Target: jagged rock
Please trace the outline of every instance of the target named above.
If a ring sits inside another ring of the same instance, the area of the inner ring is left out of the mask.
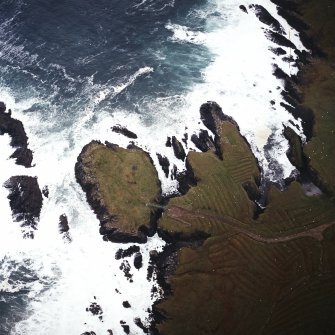
[[[0,102],[0,135],[6,133],[12,138],[10,143],[13,148],[16,148],[15,152],[11,156],[11,158],[16,158],[16,164],[25,166],[26,167],[30,167],[33,159],[33,155],[32,151],[28,147],[28,138],[24,129],[22,122],[11,117],[11,110],[6,114],[6,105],[2,102]]]
[[[148,334],[150,330],[149,328],[145,327],[143,323],[140,318],[136,318],[135,317],[134,322],[145,334]]]
[[[171,141],[171,137],[167,137],[166,146],[167,147],[171,147],[172,145]]]
[[[137,135],[133,132],[124,127],[120,126],[121,125],[117,125],[112,127],[111,128],[113,132],[121,134],[129,138],[136,139],[137,139]]]
[[[179,142],[175,136],[172,136],[172,148],[173,146],[174,153],[176,157],[177,158],[181,160],[185,160],[186,156],[186,154],[182,144]]]
[[[130,308],[131,306],[128,301],[123,301],[122,305],[123,305],[124,308]]]
[[[290,147],[289,151],[287,152],[287,156],[292,164],[293,165],[299,170],[302,170],[304,166],[303,155],[302,145],[301,138],[289,127],[284,127],[284,131],[283,133],[286,139],[289,141]]]
[[[215,146],[213,142],[213,141],[209,135],[207,130],[200,130],[199,136],[198,137],[195,133],[191,136],[191,140],[200,151],[205,152],[211,149],[212,150],[214,151],[215,150]]]
[[[34,232],[37,228],[38,223],[43,202],[42,194],[36,177],[24,176],[14,176],[5,182],[4,186],[10,191],[8,198],[10,201],[10,205],[14,221],[19,223],[22,228],[23,236],[26,238],[34,238]]]
[[[115,259],[119,260],[126,257],[130,257],[134,254],[139,252],[140,250],[139,246],[133,245],[128,248],[124,250],[125,249],[120,249],[116,252],[115,257]]]
[[[69,228],[67,216],[65,214],[61,214],[63,215],[60,215],[59,220],[59,229],[60,233],[65,233],[69,231]]]
[[[296,49],[296,46],[288,39],[284,36],[278,33],[271,30],[267,30],[266,29],[265,34],[269,40],[280,46],[286,47],[290,48],[294,50]]]
[[[139,270],[143,265],[143,261],[142,254],[140,253],[136,253],[134,259],[134,267]]]
[[[248,13],[247,9],[244,5],[240,5],[239,7],[243,12]]]
[[[271,51],[275,54],[280,56],[281,55],[285,55],[286,53],[287,52],[283,49],[279,47],[277,48],[270,48]]]
[[[258,18],[261,22],[267,25],[276,32],[282,34],[286,33],[285,32],[285,31],[279,22],[262,6],[260,5],[254,4],[249,6],[249,8],[253,10]]]
[[[129,262],[126,260],[122,262],[119,268],[120,268],[121,272],[122,270],[125,276],[129,281],[129,282],[133,282],[133,278],[132,280],[133,275],[130,272],[131,267],[130,266]]]
[[[49,197],[49,190],[48,186],[44,186],[42,190],[42,194],[47,198]]]
[[[169,161],[167,157],[165,156],[160,155],[162,154],[157,153],[157,155],[159,163],[161,166],[164,172],[166,177],[168,177],[169,173],[170,162]]]
[[[130,327],[127,325],[121,325],[121,326],[126,334],[130,334]]]

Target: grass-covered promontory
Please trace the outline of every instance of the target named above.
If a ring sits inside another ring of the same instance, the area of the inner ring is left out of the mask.
[[[115,145],[104,145],[97,141],[93,141],[85,146],[79,156],[76,166],[76,177],[86,193],[89,202],[96,213],[101,223],[101,233],[111,240],[134,239],[146,239],[141,233],[144,226],[149,230],[149,225],[153,211],[152,207],[147,206],[148,203],[155,203],[160,199],[161,191],[160,182],[156,171],[148,154],[142,150],[135,147],[130,149],[121,148]]]
[[[217,136],[215,142],[222,155],[222,161],[212,150],[205,153],[189,153],[187,161],[197,183],[184,195],[171,199],[159,223],[159,228],[171,235],[177,237],[203,232],[209,236],[199,248],[181,248],[177,254],[177,270],[168,280],[172,295],[157,306],[167,318],[159,325],[160,335],[251,334],[327,334],[328,330],[335,331],[335,322],[332,316],[335,311],[335,201],[326,195],[307,196],[299,182],[293,182],[284,193],[272,185],[268,191],[268,206],[256,219],[254,215],[255,205],[250,199],[259,176],[255,158],[234,124],[221,119],[216,121]]]

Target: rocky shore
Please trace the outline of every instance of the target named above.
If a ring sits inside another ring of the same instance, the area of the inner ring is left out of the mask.
[[[335,261],[334,257],[335,227],[334,177],[331,160],[335,153],[332,133],[334,124],[333,101],[335,86],[333,79],[328,77],[326,71],[334,68],[334,51],[330,48],[335,39],[330,28],[334,24],[327,10],[329,2],[272,0],[278,7],[278,13],[300,32],[303,42],[313,52],[299,52],[291,41],[283,35],[283,27],[261,6],[239,7],[248,15],[253,12],[268,28],[265,35],[278,45],[272,52],[282,55],[284,60],[291,62],[282,46],[290,47],[299,57],[297,65],[302,72],[291,78],[278,68],[274,68],[274,75],[286,82],[282,94],[288,111],[303,120],[303,129],[308,141],[305,145],[290,127],[285,127],[284,134],[290,146],[287,156],[300,173],[297,177],[286,181],[286,190],[280,190],[273,184],[261,185],[261,170],[245,139],[240,135],[238,125],[214,102],[209,102],[200,107],[200,116],[205,128],[190,139],[202,152],[189,152],[187,156],[182,145],[174,136],[168,138],[166,145],[172,147],[177,158],[186,162],[186,172],[178,177],[180,195],[161,200],[156,171],[144,182],[151,192],[137,185],[148,172],[136,173],[142,165],[146,172],[153,168],[151,160],[139,148],[122,149],[115,145],[93,142],[84,147],[76,165],[76,177],[86,194],[88,201],[101,222],[101,232],[106,240],[128,242],[146,240],[146,236],[156,231],[169,243],[162,254],[152,253],[148,276],[149,279],[154,268],[158,269],[158,281],[166,296],[153,307],[154,324],[150,329],[151,334],[198,334],[316,334],[335,331],[333,317],[335,297]],[[328,33],[316,39],[317,31],[312,15],[313,11],[325,16],[324,26]],[[159,162],[167,175],[171,165],[165,157],[158,155]],[[116,257],[121,258],[137,252],[136,246],[117,253]],[[145,162],[136,161],[136,170],[128,159],[135,151]],[[323,192],[306,192],[305,184],[317,185]],[[315,45],[315,40],[321,41],[321,48]],[[140,266],[140,255],[137,255],[137,266]],[[260,210],[259,202],[267,205]],[[214,134],[214,138],[208,135],[208,129]],[[137,186],[128,192],[129,185]],[[126,274],[127,264],[122,265]]]
[[[34,232],[37,228],[40,216],[43,200],[42,194],[36,177],[22,176],[12,176],[4,185],[10,192],[8,196],[14,221],[20,223],[24,239],[25,238],[34,238]]]
[[[28,138],[24,129],[22,122],[16,119],[12,118],[11,114],[11,110],[6,111],[6,106],[4,102],[0,102],[0,135],[7,134],[11,137],[11,145],[15,150],[11,157],[16,159],[16,164],[21,165],[28,168],[32,166],[33,153],[28,147]]]

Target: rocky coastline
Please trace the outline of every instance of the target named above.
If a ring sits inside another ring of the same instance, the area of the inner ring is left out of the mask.
[[[203,154],[191,152],[186,156],[181,143],[173,136],[168,139],[166,145],[172,147],[177,158],[185,160],[186,172],[182,175],[174,174],[179,183],[179,195],[157,201],[165,207],[155,215],[152,225],[168,244],[161,254],[151,253],[151,266],[156,268],[159,283],[164,292],[164,297],[154,305],[152,312],[155,323],[149,328],[152,334],[226,334],[256,333],[261,328],[266,335],[281,332],[289,333],[292,313],[300,323],[297,331],[314,334],[314,323],[320,327],[317,316],[310,317],[318,308],[328,314],[328,302],[335,298],[320,287],[332,288],[329,277],[335,276],[334,262],[330,259],[332,242],[334,238],[335,210],[333,194],[323,174],[314,167],[314,163],[306,153],[306,146],[290,127],[285,127],[284,134],[289,143],[288,158],[300,173],[286,181],[285,190],[278,190],[276,185],[261,185],[261,170],[246,141],[239,133],[239,128],[234,120],[226,116],[215,102],[209,102],[200,107],[200,116],[204,126],[214,134],[214,138],[210,137],[206,128],[190,139]],[[297,51],[288,39],[281,35],[281,27],[262,6],[241,7],[244,12],[254,11],[256,16],[273,31],[266,31],[268,37],[279,46],[274,52],[280,52],[280,46],[290,46],[299,57],[297,65],[301,71],[315,62],[315,57],[326,57],[306,31],[308,27],[300,17],[303,11],[301,1],[292,2],[273,0],[278,6],[279,14],[301,33],[304,44],[311,50],[311,54]],[[303,87],[305,78],[301,73],[291,78],[278,68],[274,68],[274,75],[285,81],[285,90],[281,93],[286,103],[282,105],[293,115],[302,119],[304,132],[308,142],[315,138],[314,130],[317,120],[314,111],[306,104]],[[307,253],[316,253],[321,244],[325,261],[319,265],[317,259],[312,260],[312,269],[306,261]],[[304,191],[304,183],[313,183],[324,192],[308,194]],[[314,278],[305,283],[300,296],[298,288],[305,272]],[[166,175],[170,164],[163,156],[157,156]],[[311,286],[319,285],[314,296],[306,294]],[[132,235],[121,234],[123,242],[134,241]],[[304,328],[307,323],[306,314],[313,320],[311,329]],[[293,297],[286,294],[293,285],[295,293]],[[269,259],[281,259],[280,263],[269,264]],[[94,208],[87,192],[88,185],[83,186],[90,204]],[[284,314],[280,301],[284,304],[289,313]],[[263,201],[267,208],[260,209],[258,203]],[[296,306],[302,303],[305,307],[298,312]],[[254,278],[265,278],[260,285]],[[302,269],[302,275],[295,270],[297,265]],[[334,327],[328,320],[325,327]],[[107,216],[98,213],[99,219]],[[278,326],[279,318],[284,321]],[[299,250],[298,256],[292,250]]]
[[[32,166],[33,157],[33,153],[28,147],[28,138],[24,129],[22,122],[16,119],[12,118],[10,109],[6,113],[6,106],[4,102],[0,102],[0,135],[7,134],[12,138],[10,144],[15,150],[11,157],[16,159],[16,164],[21,165],[27,168]]]

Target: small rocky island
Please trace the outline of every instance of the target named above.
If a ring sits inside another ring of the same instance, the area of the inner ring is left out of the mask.
[[[122,242],[145,242],[148,235],[152,230],[152,226],[157,210],[154,205],[160,201],[161,193],[161,188],[157,173],[148,154],[142,150],[134,146],[124,149],[110,143],[103,144],[94,140],[84,147],[78,158],[75,170],[77,180],[85,192],[88,200],[98,217],[101,224],[100,231],[106,240]]]

